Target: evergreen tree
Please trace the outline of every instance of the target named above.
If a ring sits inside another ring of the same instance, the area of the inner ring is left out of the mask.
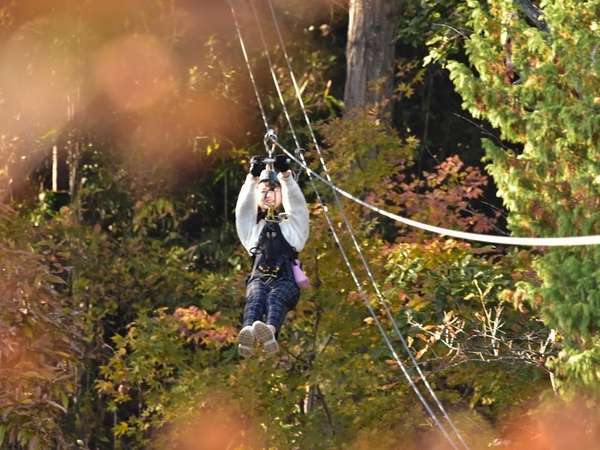
[[[487,120],[500,131],[502,139],[513,144],[510,148],[488,139],[484,140],[490,171],[498,186],[498,192],[509,211],[509,227],[518,236],[556,236],[600,234],[600,60],[598,54],[600,38],[600,0],[581,1],[567,0],[540,3],[541,16],[534,21],[511,0],[492,0],[484,5],[477,1],[469,1],[471,35],[465,45],[469,64],[449,60],[447,67],[466,108],[476,117]],[[600,377],[600,247],[535,249],[537,278],[522,282],[521,287],[541,310],[547,325],[558,331],[562,342],[562,352],[551,364],[560,390],[566,392],[584,386],[598,393]]]

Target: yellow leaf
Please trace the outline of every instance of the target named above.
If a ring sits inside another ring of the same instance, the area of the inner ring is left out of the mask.
[[[415,354],[415,358],[418,359],[419,359],[427,352],[428,348],[427,345],[426,347],[420,350]]]

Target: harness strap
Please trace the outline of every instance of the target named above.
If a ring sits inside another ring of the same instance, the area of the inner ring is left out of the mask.
[[[256,271],[256,270],[258,263],[258,256],[260,256],[256,253],[261,250],[257,247],[255,247],[250,250],[250,252],[254,258],[252,270],[250,276],[248,280],[252,280]]]

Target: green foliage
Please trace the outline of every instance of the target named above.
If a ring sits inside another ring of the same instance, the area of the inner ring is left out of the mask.
[[[491,414],[492,407],[496,416],[514,406],[515,393],[519,391],[518,398],[527,398],[545,385],[542,381],[535,387],[526,383],[527,377],[545,378],[544,363],[553,352],[542,350],[550,333],[519,299],[518,294],[514,289],[515,279],[520,279],[528,261],[527,256],[520,253],[500,258],[491,248],[474,249],[470,245],[450,240],[434,240],[426,244],[401,243],[390,248],[387,256],[388,296],[399,300],[394,304],[394,310],[409,333],[408,341],[419,360],[429,356],[432,365],[446,369],[448,384],[455,387],[462,384],[470,394],[469,407],[479,406],[479,411]],[[457,367],[461,365],[471,366],[470,371]],[[479,363],[492,364],[493,369],[483,366]]]
[[[468,11],[465,2],[454,0],[444,0],[440,1],[430,0],[421,0],[417,1],[400,1],[403,13],[400,18],[400,23],[398,27],[398,37],[402,42],[416,46],[421,46],[425,43],[436,46],[424,60],[425,66],[450,54],[454,54],[460,46],[461,40],[468,31],[463,29],[464,24]]]
[[[354,194],[365,194],[365,188],[374,189],[381,188],[381,180],[389,176],[392,171],[405,169],[412,162],[417,142],[413,136],[403,139],[393,130],[377,120],[366,111],[350,119],[334,119],[330,121],[321,128],[325,141],[329,146],[327,153],[329,162],[328,166],[336,175],[336,182]]]
[[[198,374],[208,367],[215,366],[222,362],[224,358],[220,351],[225,346],[230,349],[236,335],[235,329],[216,324],[218,316],[212,316],[194,307],[177,309],[173,315],[167,314],[165,309],[160,309],[151,317],[140,314],[135,322],[130,323],[125,336],[114,336],[115,352],[109,363],[101,368],[103,378],[97,382],[98,391],[111,397],[110,408],[114,410],[120,406],[130,404],[133,409],[137,406],[137,411],[126,420],[115,425],[114,432],[117,438],[127,437],[136,438],[133,442],[143,443],[148,430],[165,422],[163,414],[170,401],[169,389],[183,374],[192,373]]]
[[[173,318],[162,313],[157,317],[140,316],[124,338],[118,338],[118,350],[103,370],[106,382],[98,386],[113,398],[116,406],[121,400],[117,383],[127,384],[132,382],[143,395],[141,410],[137,412],[127,405],[128,397],[118,410],[123,422],[115,431],[134,439],[130,445],[137,445],[151,438],[146,430],[155,430],[166,424],[177,422],[177,417],[197,411],[211,392],[226,392],[229,397],[243,399],[239,407],[255,412],[272,445],[279,448],[294,445],[304,448],[334,448],[357,439],[356,429],[367,428],[384,430],[390,423],[402,420],[408,429],[419,419],[411,419],[397,402],[404,403],[412,398],[397,379],[398,373],[389,371],[388,359],[374,327],[365,321],[366,310],[348,288],[348,273],[323,269],[340,263],[321,219],[319,210],[314,209],[311,244],[305,251],[304,262],[318,287],[315,292],[304,298],[282,334],[282,343],[287,352],[275,364],[263,360],[240,365],[234,358],[235,349],[230,347],[212,356],[187,350],[182,339],[174,334]],[[369,166],[374,171],[385,172],[385,157],[391,157],[394,143],[401,142],[381,130],[369,134],[384,150],[378,164]],[[345,158],[350,147],[346,142],[337,142],[340,157],[332,162],[334,167]],[[225,314],[225,324],[237,325],[237,317]],[[243,289],[240,280],[231,279],[233,289]],[[357,148],[366,153],[370,147],[363,142]],[[223,298],[214,300],[223,312]],[[389,419],[380,424],[383,411]],[[353,139],[358,143],[360,138],[358,132]],[[204,304],[204,298],[201,294],[196,297]],[[149,341],[157,341],[156,345],[147,346]]]
[[[81,168],[82,183],[78,193],[79,201],[79,213],[83,222],[97,225],[113,234],[118,235],[122,234],[131,225],[133,200],[131,190],[127,190],[128,172],[111,160],[109,155],[103,154],[100,148],[90,145],[84,153],[84,162]]]
[[[197,332],[182,331],[180,317],[211,317],[201,310],[180,309],[174,315],[163,309],[155,313],[141,311],[123,335],[115,337],[116,351],[105,366],[97,389],[106,394],[119,419],[113,430],[127,448],[168,448],[177,437],[181,420],[193,422],[224,403],[226,417],[235,417],[245,437],[236,445],[252,448],[257,438],[266,448],[361,448],[369,440],[380,448],[422,448],[424,436],[433,433],[423,413],[388,352],[345,270],[335,270],[341,263],[320,211],[316,206],[311,209],[311,239],[303,254],[304,264],[316,288],[304,295],[296,311],[292,312],[280,338],[284,353],[275,360],[238,361],[232,341],[209,343],[201,347],[188,339]],[[538,345],[538,338],[548,331],[534,319],[513,290],[515,280],[522,279],[529,261],[525,255],[505,260],[488,249],[476,249],[453,241],[385,246],[359,214],[350,214],[350,219],[379,280],[389,273],[385,287],[392,309],[434,388],[445,403],[458,409],[470,409],[493,420],[509,413],[517,398],[526,402],[548,385],[542,368],[544,356],[519,354],[522,334]],[[361,184],[353,177],[345,177],[348,157],[364,163],[354,173],[385,175],[396,160],[398,149],[409,159],[411,146],[366,119],[336,122],[324,130],[336,151],[331,163],[335,178],[360,191]],[[231,285],[231,294],[220,299],[209,291],[198,292],[197,303],[206,304],[209,297],[224,314],[219,321],[197,327],[213,332],[237,326],[238,320],[226,304],[244,287],[239,276],[220,280]],[[461,186],[462,166],[451,164],[432,178],[431,190]],[[456,335],[454,345],[465,345],[465,353],[457,354],[442,342],[453,331]],[[465,192],[475,192],[482,176],[466,170],[466,179],[475,179],[473,191],[466,182]],[[499,338],[505,332],[516,339],[498,341],[485,334],[490,330]],[[362,192],[375,200],[386,187],[381,185],[376,192]],[[470,411],[463,422],[482,420]],[[375,159],[367,158],[373,144],[379,151]],[[487,434],[478,436],[484,446],[492,439]],[[195,433],[193,438],[200,444],[207,434]],[[205,285],[214,288],[215,279],[206,278]],[[357,256],[350,254],[351,261],[358,268]],[[461,330],[447,326],[460,321]],[[486,365],[473,362],[474,358],[487,360]],[[349,249],[347,234],[341,238]],[[340,221],[333,211],[336,228]]]
[[[600,113],[597,94],[600,88],[600,67],[595,56],[598,42],[598,1],[541,2],[543,17],[549,31],[534,28],[515,12],[515,1],[497,0],[484,8],[477,2],[468,2],[473,33],[466,44],[470,66],[454,61],[447,62],[447,67],[466,108],[476,117],[486,119],[500,131],[502,138],[517,145],[522,151],[506,149],[489,140],[484,141],[490,163],[488,167],[498,187],[498,192],[510,212],[507,223],[518,235],[557,236],[595,234],[600,232],[598,187],[600,143]],[[560,331],[568,357],[557,360],[554,366],[561,386],[566,390],[580,386],[596,390],[600,383],[597,359],[589,356],[596,353],[600,319],[598,264],[600,249],[592,247],[549,250],[540,255],[535,263],[539,281],[523,282],[523,288],[540,308],[547,325]],[[566,367],[560,370],[560,361],[565,361]],[[577,360],[583,365],[576,370]]]
[[[290,50],[292,61],[298,59],[303,61],[302,71],[295,74],[302,96],[305,107],[310,116],[310,120],[314,123],[334,117],[342,110],[343,102],[336,97],[332,91],[332,84],[333,70],[339,63],[340,58],[328,51],[293,46]],[[284,99],[299,142],[301,146],[312,146],[312,138],[306,125],[302,110],[296,99],[296,91],[289,75],[287,65],[281,59],[281,54],[276,47],[273,51],[273,55],[280,57],[276,59],[274,69],[279,76],[278,80]],[[267,106],[271,108],[272,123],[280,132],[280,141],[289,148],[295,148],[295,143],[292,136],[288,131],[289,126],[281,107],[279,97],[272,94],[268,99]]]

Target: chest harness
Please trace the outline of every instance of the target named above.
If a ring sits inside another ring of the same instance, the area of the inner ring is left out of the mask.
[[[298,254],[283,236],[280,227],[279,222],[275,220],[271,220],[267,217],[256,247],[251,250],[254,259],[252,272],[248,281],[259,277],[263,279],[272,279],[284,277],[293,280],[292,263],[297,258]]]

